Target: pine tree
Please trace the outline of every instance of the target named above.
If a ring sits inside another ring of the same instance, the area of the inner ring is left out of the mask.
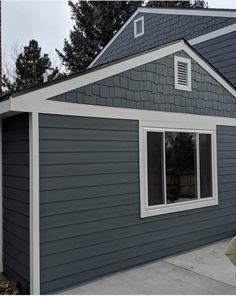
[[[63,63],[63,64],[70,73],[74,73],[87,67],[91,63],[94,58],[133,13],[142,2],[143,1],[79,1],[75,3],[71,1],[68,2],[72,13],[72,19],[76,22],[70,34],[70,40],[65,40],[64,43],[63,52],[56,50]]]
[[[57,67],[53,68],[48,54],[41,54],[41,48],[36,40],[30,40],[29,45],[24,47],[24,51],[18,55],[15,63],[16,69],[16,75],[14,81],[3,75],[3,82],[6,88],[10,91],[20,90],[26,88],[30,87],[35,86],[43,82],[43,73],[48,72],[49,76],[48,75],[49,80],[55,79],[58,75],[59,71]]]
[[[86,69],[96,56],[134,12],[140,5],[144,5],[144,1],[80,1],[76,2],[69,1],[68,4],[71,8],[72,18],[75,22],[73,29],[70,33],[70,36],[69,40],[64,40],[63,52],[56,50],[66,69],[71,73],[75,73],[82,69]],[[207,4],[202,0],[198,1],[153,1],[145,2],[147,7],[168,7],[201,8],[207,8]]]
[[[189,0],[190,1],[151,1],[147,2],[146,6],[149,7],[161,7],[159,8],[166,7],[171,8],[175,7],[182,8],[208,8],[208,4],[203,0],[197,0],[193,1]]]

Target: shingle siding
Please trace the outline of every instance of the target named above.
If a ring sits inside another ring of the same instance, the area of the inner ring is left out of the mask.
[[[29,291],[29,135],[28,114],[23,113],[23,114],[10,117],[2,120],[2,150],[3,154],[2,158],[3,162],[3,181],[2,179],[3,187],[3,271],[14,280],[20,283],[25,288]]]
[[[219,72],[223,74],[226,79],[228,79],[236,88],[236,53],[235,55],[236,49],[236,32],[232,32],[205,42],[203,42],[194,46],[196,50],[216,68]]]
[[[236,205],[235,195],[236,185],[236,171],[234,167],[236,160],[236,153],[234,147],[236,140],[236,127],[217,127],[219,202],[217,206],[140,219],[139,192],[139,162],[138,121],[51,115],[44,115],[40,114],[40,216],[41,242],[40,246],[41,254],[41,293],[48,293],[73,286],[106,274],[206,244],[235,234],[235,227],[236,219],[235,215]]]
[[[190,92],[175,89],[174,84],[174,55],[171,55],[158,60],[99,81],[52,98],[51,100],[63,101],[74,103],[89,104],[140,109],[164,111],[187,113],[205,115],[236,117],[236,111],[235,98],[226,90],[200,66],[192,59],[192,91]],[[175,54],[178,56],[190,57],[182,51]]]
[[[94,65],[102,64],[116,59],[160,45],[182,38],[189,40],[199,36],[235,23],[236,23],[236,19],[234,18],[217,17],[197,16],[175,15],[145,13],[144,13],[139,13],[134,19],[144,16],[144,35],[134,39],[133,24],[132,20],[123,31],[99,58]]]

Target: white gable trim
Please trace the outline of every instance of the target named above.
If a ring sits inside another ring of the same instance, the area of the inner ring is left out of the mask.
[[[102,68],[86,73],[83,75],[53,84],[46,87],[41,88],[12,98],[13,101],[21,101],[22,104],[33,103],[36,101],[43,101],[49,98],[72,90],[92,83],[126,71],[142,65],[159,59],[174,53],[183,49],[186,47],[184,41],[180,41],[173,44],[139,55],[133,57],[115,64],[112,64]]]
[[[116,33],[112,38],[106,45],[102,50],[91,63],[88,67],[89,68],[91,68],[96,62],[100,57],[106,50],[116,39],[128,25],[136,16],[136,15],[140,12],[138,8],[134,13],[124,24]]]
[[[135,12],[127,21],[102,50],[96,57],[88,67],[89,68],[91,68],[97,61],[107,49],[116,39],[128,25],[138,13],[148,13],[159,14],[180,15],[186,15],[216,17],[227,17],[236,18],[236,12],[230,11],[225,10],[225,11],[221,10],[221,11],[204,10],[192,9],[169,9],[147,8],[138,8]],[[211,39],[222,35],[227,33],[227,32],[222,34],[220,30],[222,29],[220,29],[210,33],[202,35],[196,38],[189,40],[196,43],[190,43],[191,45],[199,43],[204,41],[201,41],[201,36],[204,40],[203,36],[219,31],[218,33],[215,33],[215,37],[209,38]],[[200,42],[196,39],[199,38]]]
[[[206,34],[200,36],[192,39],[188,41],[190,45],[193,45],[197,44],[213,39],[229,33],[236,31],[236,22],[235,24],[219,29]]]
[[[177,15],[184,15],[199,16],[218,17],[225,17],[236,18],[236,11],[229,10],[225,9],[226,10],[222,10],[214,9],[216,10],[202,9],[188,9],[190,8],[185,9],[181,9],[177,8],[173,9],[157,8],[147,8],[143,7],[139,8],[138,7],[139,12],[146,13],[162,14]]]
[[[30,105],[41,104],[47,99],[75,89],[84,86],[120,73],[159,59],[182,50],[183,50],[204,69],[229,92],[236,97],[236,90],[220,75],[212,68],[196,53],[188,46],[187,46],[185,42],[181,40],[179,42],[139,55],[133,57],[115,64],[112,64],[106,67],[102,68],[86,73],[83,75],[60,82],[39,89],[11,98],[7,101],[2,103],[4,106],[3,110],[6,111],[7,108],[9,108],[9,103],[11,106],[21,106],[20,110],[21,112],[24,108],[27,109]],[[1,103],[0,105],[0,112],[1,110]],[[16,108],[14,111],[18,111]]]

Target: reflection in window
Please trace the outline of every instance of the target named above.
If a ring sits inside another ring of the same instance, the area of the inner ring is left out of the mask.
[[[199,137],[200,160],[200,182],[201,186],[200,187],[200,197],[203,198],[211,197],[212,195],[212,166],[211,149],[212,145],[211,140],[211,135],[209,134],[200,134]]]
[[[163,205],[199,200],[213,197],[212,156],[212,134],[182,131],[178,132],[172,131],[153,131],[147,131],[147,163],[148,195],[148,206]]]
[[[196,154],[196,134],[192,133],[185,133],[165,132],[165,141],[166,163],[166,181],[167,199],[167,203],[172,203],[188,201],[193,199],[197,199],[197,177]]]
[[[163,158],[162,154],[163,144],[163,133],[152,132],[148,132],[147,134],[148,160],[148,196],[149,196],[148,200],[148,204],[151,205],[163,204],[164,203],[163,196],[164,198],[163,189]]]

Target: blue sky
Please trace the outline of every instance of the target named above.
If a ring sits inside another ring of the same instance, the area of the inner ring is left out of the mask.
[[[43,0],[39,1],[35,0],[2,0],[2,33],[3,59],[5,63],[9,63],[13,54],[13,48],[17,48],[24,45],[26,46],[30,39],[34,39],[38,40],[40,45],[43,49],[43,51],[49,53],[50,56],[53,63],[58,65],[60,63],[56,53],[55,52],[55,48],[62,50],[64,38],[68,38],[70,30],[74,24],[70,18],[71,14],[66,0]],[[210,8],[232,8],[236,9],[236,0],[207,0]]]

